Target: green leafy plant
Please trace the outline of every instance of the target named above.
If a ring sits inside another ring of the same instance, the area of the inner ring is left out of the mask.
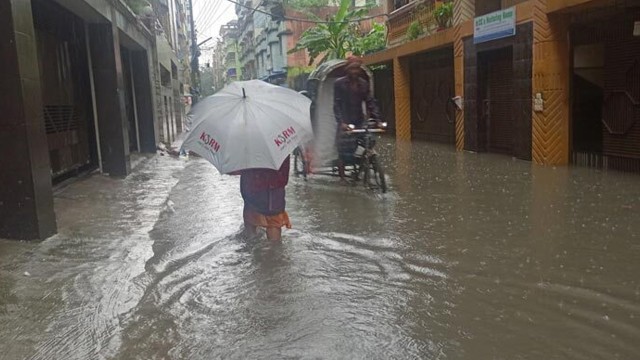
[[[296,77],[305,74],[309,74],[316,68],[311,66],[306,66],[308,67],[289,67],[287,70],[287,75],[290,77]]]
[[[355,55],[360,56],[382,50],[386,47],[386,26],[382,23],[374,23],[371,30],[363,36],[354,35],[354,38],[351,44],[351,52]]]
[[[447,28],[451,26],[451,22],[453,15],[453,2],[445,2],[437,5],[434,11],[433,15],[440,29]]]
[[[340,4],[335,14],[327,17],[327,19],[321,19],[313,14],[309,14],[310,18],[320,21],[324,21],[307,30],[302,34],[295,47],[288,52],[293,53],[306,50],[309,52],[310,60],[309,65],[313,64],[318,57],[323,55],[319,62],[322,63],[327,60],[345,57],[347,53],[351,52],[353,43],[355,42],[353,28],[351,24],[355,23],[368,14],[369,8],[350,9],[353,0],[341,0]]]
[[[424,34],[424,30],[423,27],[420,22],[416,20],[411,23],[407,29],[406,38],[411,41],[416,39]]]

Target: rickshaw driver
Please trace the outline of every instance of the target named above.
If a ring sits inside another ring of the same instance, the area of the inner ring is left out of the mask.
[[[336,143],[339,155],[338,162],[338,167],[340,178],[345,180],[345,167],[343,155],[346,151],[352,151],[348,142],[341,141],[344,133],[350,131],[349,124],[359,128],[364,124],[365,118],[362,107],[363,101],[366,105],[367,112],[370,118],[376,119],[380,119],[379,112],[375,99],[371,95],[369,87],[369,82],[360,76],[363,71],[361,67],[363,62],[357,57],[349,57],[347,61],[346,71],[347,75],[336,80],[334,84],[334,112],[338,127],[336,139]]]

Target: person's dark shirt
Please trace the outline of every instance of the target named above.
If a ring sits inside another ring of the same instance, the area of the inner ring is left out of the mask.
[[[290,165],[290,157],[287,157],[281,166],[279,170],[265,169],[249,169],[236,172],[241,174],[241,192],[243,196],[249,193],[257,193],[272,189],[284,188],[288,184]]]
[[[337,79],[334,85],[334,112],[337,123],[353,124],[357,127],[361,127],[365,119],[361,103],[365,102],[366,104],[368,115],[379,120],[379,114],[377,106],[370,92],[368,83],[365,79],[359,78],[354,83],[349,77],[342,77]]]

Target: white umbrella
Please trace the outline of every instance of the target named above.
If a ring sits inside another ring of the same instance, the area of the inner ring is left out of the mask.
[[[216,94],[204,99],[195,105],[192,111],[193,118],[191,131],[183,143],[183,148],[192,151],[208,160],[223,174],[245,169],[256,168],[279,169],[286,158],[300,144],[311,139],[313,134],[310,119],[310,99],[292,90],[277,86],[258,80],[233,82]]]

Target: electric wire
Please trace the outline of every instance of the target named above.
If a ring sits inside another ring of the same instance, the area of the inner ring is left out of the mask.
[[[211,10],[211,12],[206,20],[199,23],[201,28],[208,28],[216,20],[211,20],[215,18],[217,19],[220,15],[219,11],[221,10],[221,6],[225,3],[224,0],[217,0],[216,3],[215,7]],[[222,13],[223,15],[226,10],[227,9],[222,9]]]
[[[209,26],[200,30],[200,32],[204,34],[214,26],[218,23],[217,22],[226,12],[232,5],[233,4],[228,4],[227,8],[223,9],[223,10],[214,20],[210,22]]]
[[[285,16],[281,16],[256,8],[254,8],[236,1],[232,0],[225,0],[231,3],[247,9],[274,17],[290,21],[304,22],[306,23],[325,24],[348,23],[358,23],[364,21],[381,17],[387,17],[390,15],[386,14],[372,15],[364,17],[357,19],[345,21],[328,21],[299,18]]]
[[[211,11],[215,6],[221,2],[223,1],[221,0],[216,0],[212,1],[208,1],[202,5],[200,10],[199,10],[197,15],[194,20],[197,23],[203,22],[201,21],[211,16]]]

